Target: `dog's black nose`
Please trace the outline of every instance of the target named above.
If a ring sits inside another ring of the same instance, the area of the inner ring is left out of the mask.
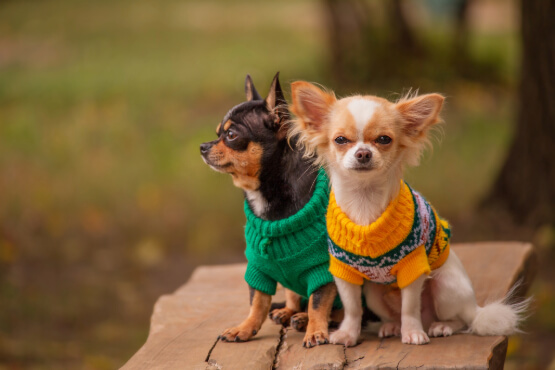
[[[366,149],[360,149],[355,152],[355,157],[360,164],[367,164],[370,160],[372,156],[372,152],[370,150]]]
[[[201,154],[206,154],[210,149],[212,145],[209,141],[208,143],[204,143],[200,145],[200,150]]]

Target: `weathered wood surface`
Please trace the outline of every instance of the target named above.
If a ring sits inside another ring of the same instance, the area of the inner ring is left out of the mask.
[[[402,344],[399,338],[380,339],[374,334],[364,331],[362,344],[351,348],[335,345],[325,345],[310,349],[302,348],[303,333],[281,327],[267,320],[256,337],[245,343],[226,343],[217,341],[218,335],[226,328],[240,323],[248,313],[248,290],[243,278],[246,264],[235,265],[205,266],[197,268],[188,282],[173,294],[161,297],[155,305],[149,336],[144,346],[124,365],[124,369],[370,369],[452,369],[456,368],[477,369],[499,369],[503,367],[507,345],[507,337],[483,337],[461,334],[446,338],[432,338],[430,344],[419,346]],[[534,274],[534,260],[533,249],[530,244],[515,242],[487,242],[489,243],[457,244],[452,246],[463,263],[473,283],[480,304],[492,299],[502,297],[517,280],[524,281],[519,294],[524,294]],[[279,290],[274,300],[283,301],[283,291]]]

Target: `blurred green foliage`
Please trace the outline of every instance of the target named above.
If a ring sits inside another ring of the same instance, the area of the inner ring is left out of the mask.
[[[243,234],[242,195],[226,176],[212,172],[200,159],[198,145],[215,137],[214,128],[230,107],[244,100],[243,81],[248,72],[263,95],[276,71],[281,71],[283,86],[298,78],[330,84],[327,72],[326,32],[320,4],[314,1],[257,2],[253,1],[120,1],[0,1],[0,364],[0,368],[72,368],[107,369],[121,366],[146,340],[152,306],[158,295],[171,292],[184,282],[197,264],[243,261]],[[517,55],[515,32],[500,32],[473,38],[472,49],[477,58],[496,64],[505,81],[487,84],[460,78],[434,78],[432,67],[424,84],[421,77],[382,85],[356,86],[358,90],[390,97],[406,88],[423,86],[447,94],[442,143],[426,156],[420,168],[411,170],[408,177],[447,217],[455,218],[472,211],[491,183],[500,164],[510,135],[514,104],[513,87]],[[444,26],[424,32],[440,50],[450,41],[440,36]],[[342,93],[352,93],[347,86],[330,86]],[[467,234],[458,240],[472,239]]]

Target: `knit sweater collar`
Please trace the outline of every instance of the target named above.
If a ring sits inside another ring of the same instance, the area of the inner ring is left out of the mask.
[[[400,193],[391,201],[382,215],[375,221],[368,225],[359,225],[350,220],[347,215],[343,212],[337,203],[333,191],[331,192],[329,205],[327,213],[327,227],[329,236],[335,243],[356,253],[375,256],[385,253],[393,247],[401,243],[412,228],[414,222],[415,212],[415,206],[411,190],[407,184],[402,181]]]
[[[247,225],[255,229],[264,237],[279,237],[302,230],[312,224],[317,220],[322,217],[328,205],[329,195],[329,181],[323,169],[320,169],[316,179],[315,188],[312,196],[302,209],[295,214],[285,219],[273,221],[264,220],[255,215],[251,209],[247,201],[244,202],[244,210],[247,221]]]

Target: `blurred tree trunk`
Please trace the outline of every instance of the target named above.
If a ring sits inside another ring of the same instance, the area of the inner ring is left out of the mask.
[[[343,82],[347,79],[345,73],[349,68],[349,60],[353,51],[360,49],[362,41],[361,39],[368,20],[368,10],[365,3],[359,0],[324,0],[323,3],[326,15],[331,62],[331,73],[338,82]]]
[[[516,221],[534,226],[555,223],[555,0],[521,0],[522,20],[522,53],[521,80],[519,90],[519,108],[515,133],[507,158],[485,203],[485,207],[501,207],[509,211],[514,216]]]
[[[416,55],[421,53],[421,48],[415,37],[407,18],[401,0],[390,0],[385,3],[389,5],[388,10],[392,33],[392,47],[393,47],[405,54],[409,54]]]
[[[455,29],[453,41],[453,59],[455,64],[459,71],[464,73],[470,64],[470,60],[468,52],[469,28],[468,22],[469,20],[469,9],[471,5],[471,0],[459,0],[455,10]]]
[[[384,74],[395,74],[405,69],[406,60],[413,60],[424,55],[424,49],[416,36],[407,16],[404,0],[393,0],[381,3],[377,2],[372,3],[364,0],[323,0],[322,4],[324,8],[328,33],[330,56],[330,66],[331,74],[335,81],[341,84],[352,82],[358,83],[376,78],[367,71],[377,67]],[[382,10],[385,19],[381,20],[379,16]]]

